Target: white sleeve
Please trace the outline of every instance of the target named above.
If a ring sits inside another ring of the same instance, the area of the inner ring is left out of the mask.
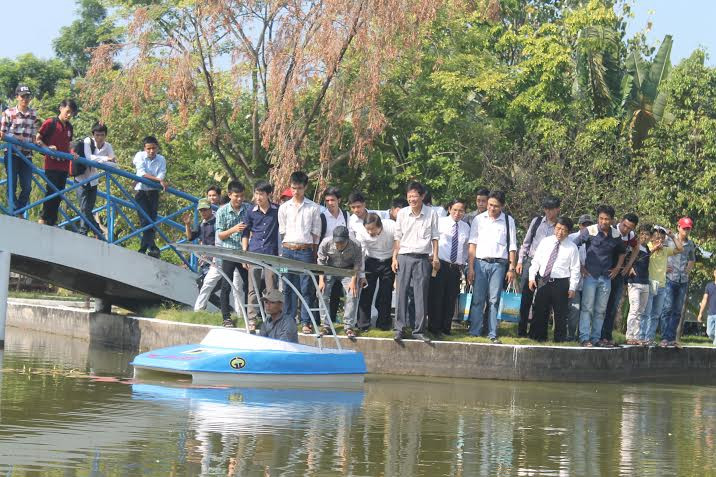
[[[570,282],[569,291],[576,291],[577,288],[581,279],[581,271],[580,254],[578,249],[572,253],[570,263]]]
[[[510,216],[509,215],[508,219],[510,222],[510,244],[509,251],[513,251],[517,252],[518,248],[517,247],[517,243],[516,226],[514,221],[512,217]]]

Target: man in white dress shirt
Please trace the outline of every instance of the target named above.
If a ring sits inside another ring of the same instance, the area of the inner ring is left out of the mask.
[[[567,329],[568,300],[574,296],[581,277],[581,265],[578,248],[569,237],[573,224],[572,220],[566,217],[559,217],[556,222],[553,235],[541,240],[532,258],[529,270],[529,288],[534,292],[533,317],[529,329],[529,337],[538,341],[546,341],[548,337],[548,320],[550,309],[554,311],[554,342],[566,341]]]
[[[166,179],[166,159],[158,153],[159,148],[157,138],[148,135],[144,140],[144,150],[137,152],[133,160],[136,171],[136,175],[157,183],[165,191],[169,185]],[[139,213],[139,219],[141,227],[145,227],[157,219],[159,200],[159,188],[150,186],[137,181],[135,200],[146,214]],[[160,256],[160,250],[155,244],[155,228],[151,227],[143,231],[140,244],[139,253],[145,253],[156,258]]]
[[[95,123],[92,128],[92,137],[86,137],[83,142],[83,157],[96,162],[116,167],[116,156],[110,143],[106,141],[108,131],[107,126],[101,123]],[[81,186],[77,190],[77,196],[80,206],[80,210],[88,222],[80,221],[78,232],[87,236],[91,225],[95,234],[102,229],[95,219],[93,212],[96,202],[99,177]],[[98,174],[97,168],[91,166],[86,168],[85,172],[75,177],[75,182],[81,182],[89,179]]]
[[[371,323],[371,310],[377,284],[378,286],[378,294],[376,298],[376,306],[378,313],[376,327],[382,330],[389,330],[391,326],[391,302],[393,286],[395,275],[391,268],[396,223],[392,220],[380,218],[377,213],[368,213],[362,230],[355,235],[364,253],[364,267],[367,283],[366,288],[361,292],[357,327],[362,331],[369,330]]]
[[[464,266],[467,261],[470,226],[462,220],[466,211],[466,202],[460,198],[448,204],[448,216],[438,219],[439,240],[438,245],[438,255],[440,262],[440,268],[436,276],[431,278],[429,300],[429,330],[436,335],[443,334],[447,335],[451,334],[452,319],[459,291],[461,277]]]
[[[302,171],[297,171],[291,174],[290,183],[292,198],[281,204],[278,211],[279,231],[281,238],[281,248],[283,257],[301,261],[307,263],[316,263],[317,251],[321,226],[319,205],[305,197],[305,192],[308,182],[308,175]],[[310,277],[305,274],[288,274],[287,277],[300,292],[311,308],[316,308],[316,290]],[[289,286],[284,286],[284,314],[289,319],[294,319],[299,302],[298,298]],[[301,312],[302,333],[314,333],[309,312],[302,305]],[[321,320],[318,314],[314,312],[313,316],[317,323]]]
[[[480,336],[483,325],[483,315],[485,311],[485,303],[489,303],[488,336],[493,343],[500,344],[497,335],[498,322],[497,317],[504,282],[510,283],[514,281],[517,256],[516,226],[513,218],[502,211],[506,200],[504,192],[496,190],[489,193],[487,211],[475,217],[471,226],[468,257],[468,283],[474,283],[473,297],[470,313],[470,324],[469,335]]]
[[[400,343],[404,336],[404,328],[409,325],[408,310],[408,290],[413,288],[415,315],[415,323],[413,329],[413,338],[429,342],[429,338],[424,334],[427,329],[427,304],[431,271],[438,272],[440,265],[438,254],[438,216],[430,206],[424,205],[423,201],[426,191],[425,187],[419,182],[413,181],[408,185],[406,196],[409,206],[401,210],[397,216],[393,257],[391,266],[393,271],[397,273],[397,294],[396,313],[394,321],[395,341]],[[430,256],[433,257],[431,266]]]

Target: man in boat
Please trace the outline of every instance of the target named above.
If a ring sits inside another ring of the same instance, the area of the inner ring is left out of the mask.
[[[267,316],[267,320],[261,325],[260,335],[266,337],[296,343],[298,342],[298,336],[296,322],[292,319],[283,316],[283,310],[284,298],[283,293],[274,288],[266,292],[263,297],[264,307]]]

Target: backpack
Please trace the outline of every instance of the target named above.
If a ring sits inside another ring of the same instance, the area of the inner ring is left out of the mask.
[[[87,169],[87,166],[76,161],[72,161],[70,169],[70,174],[73,178],[81,175],[85,173]],[[85,147],[84,139],[82,139],[72,144],[72,149],[78,156],[86,159],[84,145]],[[90,138],[90,142],[91,154],[94,154],[96,150],[94,139]]]
[[[321,231],[319,243],[322,242],[325,237],[327,228],[327,220],[323,212],[320,214],[321,226]],[[348,215],[346,211],[341,209],[341,214],[342,212],[347,228],[348,222]]]

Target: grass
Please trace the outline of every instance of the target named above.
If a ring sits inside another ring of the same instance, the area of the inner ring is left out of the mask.
[[[202,311],[196,312],[192,310],[171,306],[160,306],[141,309],[137,316],[153,318],[169,321],[197,324],[220,326],[223,322],[221,312],[216,312]],[[237,327],[243,328],[245,326],[243,318],[235,318],[234,321]]]
[[[24,291],[10,290],[8,294],[10,298],[34,299],[43,300],[54,300],[77,301],[83,301],[87,298],[84,296],[75,294],[67,290],[59,289],[55,292],[49,291]]]

